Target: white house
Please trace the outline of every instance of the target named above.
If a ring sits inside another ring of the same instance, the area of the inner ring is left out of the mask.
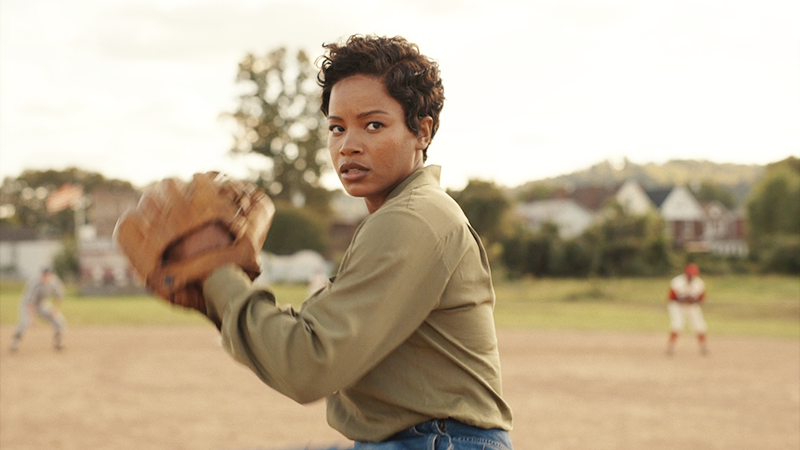
[[[524,219],[533,231],[539,230],[544,223],[553,223],[558,229],[561,239],[570,239],[580,235],[594,222],[594,216],[592,212],[571,199],[552,199],[532,202],[516,205],[515,213]]]
[[[285,256],[262,252],[260,260],[262,271],[261,275],[255,280],[255,283],[264,285],[272,283],[307,283],[320,273],[328,275],[333,271],[331,263],[325,260],[322,255],[312,250],[302,250],[294,254]]]
[[[749,253],[749,249],[744,239],[744,213],[742,210],[736,211],[730,211],[724,205],[717,201],[713,201],[703,205],[705,212],[705,218],[703,234],[703,241],[708,242],[709,249],[712,253],[724,255],[744,257]]]
[[[660,213],[667,226],[667,230],[676,245],[682,247],[687,243],[700,241],[703,237],[704,230],[705,212],[701,205],[687,188],[683,186],[676,186],[670,192],[664,200],[660,207]]]
[[[671,191],[664,201],[661,206],[661,214],[664,219],[668,221],[702,221],[704,217],[704,210],[689,189],[683,186],[676,186]]]
[[[639,183],[634,180],[627,180],[618,190],[614,196],[615,199],[627,214],[634,215],[644,215],[655,209],[655,206]]]
[[[705,223],[703,236],[705,240],[713,241],[718,240],[725,239],[729,236],[729,232],[731,219],[731,214],[726,207],[716,200],[704,205],[705,217]]]

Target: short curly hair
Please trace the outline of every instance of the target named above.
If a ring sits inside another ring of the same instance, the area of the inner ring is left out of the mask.
[[[438,63],[420,53],[418,46],[401,37],[383,37],[357,34],[349,37],[344,44],[330,43],[323,46],[327,51],[318,61],[320,69],[317,79],[322,89],[321,110],[327,118],[331,91],[338,81],[353,75],[368,75],[381,79],[389,95],[400,103],[404,111],[406,127],[418,136],[420,121],[429,115],[432,119],[431,140],[438,130],[440,113],[443,107],[445,96]],[[423,159],[427,160],[427,146],[423,152]]]

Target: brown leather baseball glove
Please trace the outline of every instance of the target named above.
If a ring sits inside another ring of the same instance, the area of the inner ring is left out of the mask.
[[[215,172],[194,175],[188,184],[171,178],[164,180],[145,191],[136,208],[125,212],[115,226],[114,237],[148,287],[156,294],[174,304],[207,313],[202,291],[202,283],[216,268],[229,263],[238,264],[253,280],[260,274],[259,255],[273,218],[275,209],[273,203],[265,193],[251,184],[231,179]],[[212,242],[202,234],[211,228],[227,231],[222,233],[223,238]],[[193,247],[186,251],[186,245]]]

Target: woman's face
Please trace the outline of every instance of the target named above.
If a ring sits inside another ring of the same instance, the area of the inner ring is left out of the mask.
[[[354,75],[337,82],[331,89],[328,113],[329,134],[328,145],[333,164],[346,191],[352,196],[364,198],[369,212],[372,213],[382,206],[390,192],[409,175],[423,166],[423,151],[429,142],[432,119],[428,117],[421,121],[419,137],[407,128],[402,106],[387,93],[381,81],[377,78],[364,75]]]

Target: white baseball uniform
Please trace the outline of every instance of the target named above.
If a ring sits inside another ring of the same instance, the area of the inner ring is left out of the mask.
[[[686,321],[688,321],[695,332],[699,334],[703,334],[707,332],[707,327],[700,304],[703,300],[705,295],[705,284],[699,277],[695,276],[690,279],[684,273],[672,279],[670,283],[670,291],[668,307],[671,323],[671,330],[678,334],[684,327]]]

